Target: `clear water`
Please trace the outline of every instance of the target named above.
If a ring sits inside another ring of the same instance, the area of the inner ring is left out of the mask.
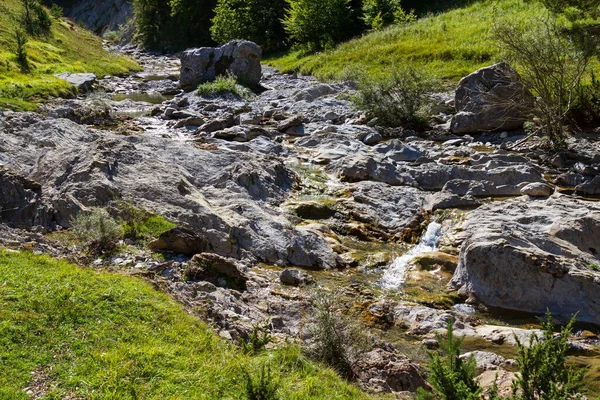
[[[407,267],[413,259],[423,253],[434,251],[440,238],[442,233],[441,224],[432,221],[429,225],[425,233],[421,238],[418,244],[401,256],[395,259],[382,276],[379,281],[379,283],[383,288],[390,289],[396,289],[402,286],[406,280]]]
[[[174,97],[172,96],[165,96],[157,93],[153,94],[138,92],[132,92],[134,93],[120,94],[114,94],[111,96],[112,100],[117,101],[122,101],[128,99],[138,102],[144,102],[154,104],[161,104],[165,101]]]

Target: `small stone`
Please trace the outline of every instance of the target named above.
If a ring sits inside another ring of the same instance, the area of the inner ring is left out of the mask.
[[[312,281],[311,277],[300,270],[292,269],[285,269],[280,275],[280,280],[282,284],[286,285],[295,286],[299,286],[304,285]]]
[[[531,197],[547,197],[551,196],[554,192],[554,188],[547,184],[539,182],[534,182],[536,183],[531,183],[523,187],[520,191],[522,195],[527,195]]]

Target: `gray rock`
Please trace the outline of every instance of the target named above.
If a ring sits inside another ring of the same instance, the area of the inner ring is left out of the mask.
[[[556,317],[568,319],[577,312],[579,321],[598,324],[600,320],[600,302],[595,300],[600,289],[600,274],[588,266],[600,263],[598,256],[600,249],[597,239],[600,234],[600,206],[566,197],[551,198],[534,202],[521,198],[503,202],[487,204],[470,213],[461,228],[464,240],[461,247],[459,264],[450,284],[465,296],[471,296],[487,305],[501,308],[543,314],[548,308]]]
[[[551,196],[554,192],[554,188],[547,184],[539,182],[535,183],[531,183],[525,186],[521,190],[521,194],[530,196],[531,197],[547,197]]]
[[[527,119],[533,104],[534,99],[521,82],[518,73],[505,63],[500,63],[489,67],[483,68],[471,74],[460,81],[455,93],[455,102],[457,113],[452,120],[450,130],[456,134],[475,133],[486,131],[509,131],[522,128],[523,124]]]
[[[1,222],[17,228],[31,228],[35,226],[43,226],[49,229],[52,225],[52,211],[50,207],[43,202],[42,189],[41,185],[15,172],[10,171],[0,166],[0,208]]]
[[[471,358],[475,360],[477,367],[477,371],[480,373],[484,371],[491,370],[498,370],[506,366],[506,360],[504,357],[491,352],[479,351],[473,351],[466,353],[462,354],[459,358],[465,360]]]
[[[302,286],[308,283],[312,282],[312,278],[310,276],[299,270],[293,269],[287,269],[282,271],[279,277],[281,283],[285,285],[296,286]]]
[[[176,227],[162,234],[161,234],[159,238],[149,243],[148,247],[155,252],[162,251],[168,251],[177,254],[183,254],[189,256],[204,252],[208,246],[207,241],[190,230],[182,227]]]
[[[218,76],[222,76],[231,74],[251,85],[258,86],[262,73],[260,61],[262,56],[262,51],[260,47],[252,42],[241,40],[235,40],[216,48],[205,47],[196,49],[188,49],[181,54],[180,86],[186,90],[194,90],[200,83],[213,80]]]
[[[92,87],[96,81],[96,76],[91,73],[72,73],[67,72],[55,75],[58,78],[66,81],[77,88],[78,92],[83,93],[88,91],[92,89]]]
[[[216,283],[224,279],[227,287],[239,290],[246,290],[246,283],[248,279],[243,267],[236,260],[209,253],[196,254],[188,263],[185,273],[187,280],[194,281],[207,281],[218,286],[223,286]]]
[[[577,193],[585,195],[590,195],[595,196],[600,195],[600,176],[596,176],[591,180],[577,185],[575,189]]]
[[[303,117],[299,115],[295,115],[295,116],[290,117],[282,121],[277,125],[277,129],[281,132],[285,132],[289,130],[290,128],[294,128],[302,126],[304,122],[304,118]]]
[[[368,135],[363,139],[363,143],[367,145],[372,146],[378,144],[383,139],[381,135],[377,132],[375,132]]]
[[[88,29],[94,31],[97,35],[107,31],[115,31],[119,30],[121,26],[125,25],[130,18],[133,18],[133,8],[131,3],[127,0],[109,0],[105,1],[85,0],[74,2],[61,2],[62,4],[67,3],[67,5],[64,9],[64,15],[75,21],[81,22]]]

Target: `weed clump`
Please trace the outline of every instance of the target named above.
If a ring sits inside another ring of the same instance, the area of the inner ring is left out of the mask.
[[[88,248],[91,253],[96,254],[101,254],[113,251],[117,246],[119,241],[122,237],[122,232],[120,224],[116,220],[112,218],[106,210],[99,208],[94,208],[89,211],[85,211],[78,214],[71,223],[73,231],[78,237]]]
[[[427,95],[431,93],[436,87],[435,80],[430,76],[412,67],[403,67],[398,69],[389,77],[375,79],[359,72],[357,76],[358,92],[352,99],[356,107],[366,112],[370,118],[377,118],[377,124],[381,126],[394,127],[404,126],[418,128],[426,125],[430,116],[430,100]]]
[[[248,95],[248,91],[240,85],[235,77],[231,75],[226,76],[218,76],[213,82],[206,82],[199,85],[197,91],[197,95],[206,97],[223,95],[229,93],[240,97],[244,97]]]
[[[245,391],[246,399],[251,400],[277,400],[278,398],[277,394],[280,385],[279,381],[272,377],[270,366],[263,364],[258,372],[255,376],[251,375],[246,369],[242,369],[245,386]]]

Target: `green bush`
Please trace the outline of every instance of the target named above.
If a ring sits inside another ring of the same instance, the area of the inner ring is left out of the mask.
[[[270,366],[266,366],[263,364],[254,378],[246,369],[242,369],[244,377],[246,400],[277,400],[278,398],[277,393],[279,389],[279,382],[272,377]]]
[[[122,232],[120,224],[108,214],[106,210],[99,208],[94,208],[89,211],[80,212],[71,223],[73,231],[77,236],[88,248],[93,254],[100,254],[113,251],[122,237]]]
[[[323,291],[316,291],[311,300],[314,311],[315,321],[309,328],[309,332],[312,338],[312,344],[306,348],[307,356],[330,366],[347,379],[354,377],[350,362],[359,354],[365,351],[368,345],[368,339],[361,329],[341,314],[339,305],[335,299],[339,297],[339,293],[330,294]]]
[[[50,9],[50,13],[55,19],[59,19],[63,17],[64,13],[63,8],[57,4],[55,3],[53,3]]]
[[[238,83],[237,79],[231,75],[226,76],[218,76],[213,82],[206,82],[199,85],[197,91],[197,95],[207,97],[228,94],[232,94],[240,97],[244,97],[248,95],[248,91]]]
[[[310,0],[286,0],[289,5],[283,24],[286,31],[292,41],[308,50],[317,50],[330,48],[349,37],[352,31],[351,16],[351,10],[349,6],[349,0],[322,0],[318,1]]]
[[[555,336],[553,330],[552,316],[548,310],[546,317],[546,321],[542,323],[543,332],[541,338],[534,333],[530,338],[530,346],[525,346],[516,337],[518,349],[517,362],[520,372],[512,385],[513,399],[518,400],[574,400],[584,398],[580,393],[581,383],[585,370],[566,366],[567,352],[569,347],[568,342],[575,320],[574,316],[566,326],[562,328],[559,334]]]
[[[363,18],[367,26],[374,30],[380,30],[384,27],[396,22],[408,22],[412,15],[416,20],[416,17],[413,12],[407,13],[402,9],[401,0],[364,0],[362,9],[363,13]]]
[[[462,342],[462,338],[458,338],[454,336],[454,319],[451,319],[448,323],[446,338],[436,332],[436,338],[440,346],[440,350],[443,355],[438,352],[433,352],[429,353],[430,361],[428,368],[429,373],[428,380],[433,390],[433,394],[427,392],[420,387],[417,393],[417,400],[441,399],[446,400],[478,400],[482,390],[474,379],[476,375],[476,364],[474,359],[461,359],[460,354]]]
[[[212,20],[211,33],[212,39],[219,44],[235,39],[245,39],[257,43],[266,52],[282,48],[285,44],[285,33],[281,21],[284,17],[285,0],[219,0],[215,9],[215,15]]]
[[[395,70],[390,77],[374,79],[363,73],[359,73],[357,78],[358,92],[353,98],[353,102],[357,108],[367,113],[370,118],[377,118],[378,125],[392,127],[404,126],[417,128],[427,125],[430,114],[430,100],[428,96],[436,87],[435,80],[430,76],[411,67],[404,67]]]

